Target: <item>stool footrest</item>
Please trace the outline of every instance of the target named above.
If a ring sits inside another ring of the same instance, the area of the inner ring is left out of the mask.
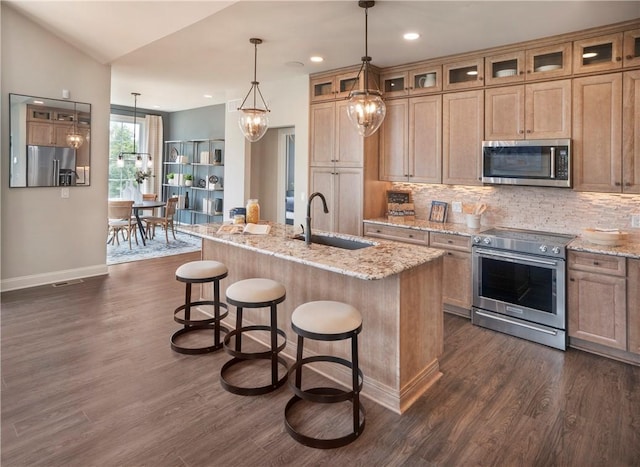
[[[223,302],[217,302],[209,300],[202,300],[189,303],[191,308],[198,306],[205,305],[209,305],[214,306],[217,304],[220,308],[226,310],[220,314],[219,318],[213,317],[199,320],[195,320],[180,318],[176,315],[180,312],[186,309],[186,304],[181,305],[174,310],[174,321],[180,324],[187,326],[194,326],[207,325],[213,323],[215,323],[216,319],[221,320],[228,316],[227,304]]]
[[[288,402],[285,408],[284,417],[285,428],[292,438],[304,445],[315,448],[326,449],[336,448],[344,446],[352,442],[356,439],[363,433],[365,425],[365,411],[362,405],[358,403],[359,418],[357,428],[345,436],[334,438],[316,438],[300,433],[289,421],[289,414],[297,402],[304,400],[297,396],[293,396]],[[314,393],[318,396],[332,396],[345,391],[333,388],[314,388],[306,391],[308,393]]]
[[[220,382],[222,387],[229,392],[239,395],[247,396],[262,395],[274,391],[284,385],[287,380],[288,372],[285,371],[284,376],[278,379],[276,383],[258,387],[242,387],[231,384],[225,378],[225,373],[232,367],[236,365],[247,361],[247,359],[234,357],[223,365],[220,371]],[[282,357],[278,356],[276,360],[287,370],[287,361]],[[261,358],[267,360],[271,360],[271,355],[266,358]]]
[[[326,362],[339,364],[353,370],[353,364],[348,360],[339,357],[324,355],[307,357],[297,361],[289,368],[289,386],[299,398],[307,401],[323,403],[334,403],[352,399],[355,391],[348,391],[339,389],[327,388],[316,388],[303,390],[295,385],[295,372],[300,368],[306,364],[317,362]],[[363,372],[358,368],[358,376],[359,380],[358,389],[358,393],[362,390],[363,384]],[[319,389],[332,389],[324,393],[317,391]]]
[[[223,341],[225,352],[234,357],[245,360],[260,359],[270,359],[273,352],[271,349],[262,352],[244,352],[233,349],[230,345],[230,341],[232,337],[238,338],[242,336],[244,333],[254,331],[271,331],[271,327],[267,325],[252,325],[233,330],[226,335]],[[284,342],[275,349],[275,353],[280,353],[286,346],[286,334],[284,330],[280,329],[275,329],[278,335],[284,338]]]
[[[208,324],[206,325],[198,325],[186,327],[178,330],[171,337],[171,349],[178,353],[194,355],[212,352],[220,349],[224,346],[222,342],[209,346],[194,348],[181,346],[175,342],[180,336],[194,331],[207,330],[215,330],[215,324]],[[229,330],[227,327],[220,325],[218,329],[228,334]]]

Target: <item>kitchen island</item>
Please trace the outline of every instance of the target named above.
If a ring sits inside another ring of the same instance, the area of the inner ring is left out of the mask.
[[[294,361],[296,349],[296,336],[291,329],[290,316],[297,305],[314,300],[333,300],[346,302],[358,308],[363,316],[363,330],[359,337],[360,366],[364,374],[364,385],[362,395],[398,413],[402,413],[441,376],[438,359],[443,350],[443,316],[441,300],[442,270],[442,251],[390,241],[338,235],[372,244],[366,248],[349,250],[317,244],[306,245],[304,241],[293,239],[294,227],[273,223],[268,235],[217,234],[220,224],[202,225],[183,225],[178,229],[203,238],[202,257],[224,262],[229,270],[228,278],[221,282],[221,295],[235,281],[255,277],[266,277],[285,284],[288,298],[278,307],[279,327],[287,333],[287,346],[282,354]],[[305,345],[305,355],[330,352],[350,359],[350,350],[347,342],[320,343],[310,340]],[[320,367],[318,371],[345,385],[351,384],[349,373],[341,368]],[[264,322],[265,315],[261,309],[244,311],[245,323]],[[235,322],[234,310],[232,306],[227,324],[233,327]]]

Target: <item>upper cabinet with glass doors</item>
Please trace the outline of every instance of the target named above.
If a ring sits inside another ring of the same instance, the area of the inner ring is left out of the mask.
[[[354,90],[362,89],[364,85],[364,73],[358,74],[360,67],[353,67],[355,69],[336,74],[329,74],[311,78],[310,83],[310,102],[321,102],[348,98],[351,91]],[[374,73],[370,73],[370,86],[375,86],[375,77]]]
[[[442,69],[441,65],[426,65],[420,67],[409,69],[401,69],[389,71],[381,76],[382,90],[385,98],[400,97],[410,95],[421,95],[442,91]]]
[[[574,73],[583,73],[613,70],[622,68],[622,51],[623,33],[613,34],[580,40],[574,42],[573,55],[573,61]]]
[[[458,62],[448,63],[443,66],[444,84],[444,90],[454,90],[465,89],[484,86],[484,58],[477,58]]]
[[[625,31],[623,42],[623,67],[629,67],[640,65],[640,29]]]

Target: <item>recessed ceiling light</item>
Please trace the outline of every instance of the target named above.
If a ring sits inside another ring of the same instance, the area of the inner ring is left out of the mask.
[[[408,32],[403,35],[404,39],[410,41],[417,40],[420,36],[421,35],[415,32]]]
[[[208,94],[204,94],[203,97],[209,99],[213,97],[212,95]]]
[[[593,58],[597,56],[598,54],[595,52],[587,52],[582,55],[583,58]]]
[[[309,58],[312,62],[319,63],[324,61],[323,57],[319,56],[313,56]]]
[[[33,103],[36,104],[40,104],[40,105],[44,104],[44,102],[39,100],[34,100]]]
[[[160,105],[154,105],[153,108],[158,109],[160,108]]]

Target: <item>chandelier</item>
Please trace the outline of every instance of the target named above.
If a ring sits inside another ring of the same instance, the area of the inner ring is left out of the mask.
[[[74,149],[81,147],[84,142],[84,137],[78,132],[77,123],[78,118],[77,111],[77,104],[78,103],[74,102],[74,115],[73,119],[74,123],[73,128],[67,133],[66,138],[66,142],[68,146]]]
[[[364,89],[355,91],[351,91],[347,108],[348,117],[355,126],[360,135],[366,137],[375,133],[382,123],[386,114],[386,107],[382,99],[382,93],[377,89],[368,89],[369,83],[369,66],[372,58],[368,55],[368,8],[375,6],[375,1],[369,0],[361,0],[357,3],[360,7],[365,9],[365,56],[362,57],[362,64],[357,76],[356,82],[359,82],[360,75],[364,70]]]
[[[256,78],[257,62],[257,45],[262,43],[262,40],[257,38],[251,38],[249,43],[254,44],[254,75],[251,87],[238,110],[241,114],[239,121],[239,125],[242,132],[246,139],[251,142],[259,141],[265,133],[268,127],[268,112],[270,112],[259,88],[259,83]],[[245,107],[245,103],[251,94],[253,94],[252,103],[252,107]],[[257,95],[259,95],[263,106],[262,108],[257,108]]]
[[[134,97],[134,110],[133,133],[133,152],[120,152],[118,156],[117,163],[118,167],[124,167],[125,156],[131,156],[135,158],[135,167],[139,168],[143,168],[143,158],[147,160],[147,165],[148,167],[152,166],[152,156],[148,153],[144,153],[136,152],[136,134],[137,112],[137,97],[140,96],[140,93],[133,92],[131,93]]]

